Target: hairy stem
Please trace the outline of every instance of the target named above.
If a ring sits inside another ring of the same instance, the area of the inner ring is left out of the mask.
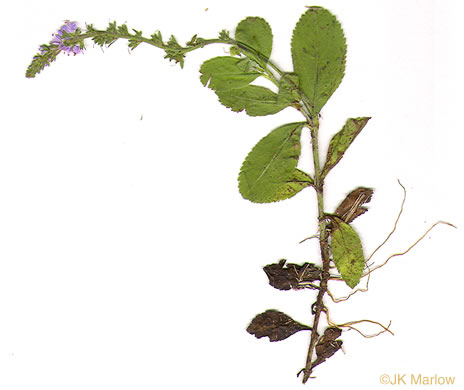
[[[319,228],[319,239],[323,271],[319,290],[314,308],[314,318],[310,341],[303,378],[303,383],[306,383],[310,376],[312,371],[312,362],[315,349],[319,336],[317,331],[321,313],[324,309],[323,298],[327,290],[327,285],[330,275],[329,271],[330,261],[330,257],[327,226],[325,218],[324,205],[324,184],[321,172],[318,137],[319,125],[319,121],[317,117],[312,116],[310,108],[305,105],[301,111],[306,118],[310,128],[314,169],[314,186],[317,197]]]
[[[253,54],[265,72],[268,79],[276,85],[279,85],[278,80],[270,69],[271,69],[280,76],[284,73],[282,70],[265,56],[250,46],[230,38],[226,39],[218,38],[212,39],[200,39],[196,42],[185,47],[180,46],[177,48],[180,53],[184,54],[211,44],[226,44],[239,47],[244,52]],[[170,49],[169,45],[164,42],[134,34],[118,32],[110,32],[106,30],[101,30],[91,29],[93,30],[66,39],[67,45],[72,46],[86,39],[93,39],[100,36],[103,36],[107,39],[112,37],[112,41],[110,44],[119,39],[124,39],[142,43],[146,43],[164,50]]]

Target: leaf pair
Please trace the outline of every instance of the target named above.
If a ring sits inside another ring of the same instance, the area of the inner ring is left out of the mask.
[[[200,79],[203,84],[214,90],[222,104],[236,112],[244,111],[251,116],[263,116],[277,113],[289,105],[291,100],[284,98],[267,88],[250,84],[258,77],[266,74],[267,63],[272,50],[272,34],[270,26],[264,19],[256,17],[248,17],[239,23],[236,29],[236,37],[237,45],[232,52],[239,54],[243,53],[246,57],[216,57],[204,62],[200,69],[201,75]]]
[[[263,203],[274,202],[290,198],[306,187],[314,184],[312,177],[297,168],[301,147],[300,142],[301,132],[305,124],[301,122],[286,124],[275,129],[256,144],[243,163],[239,177],[239,190],[244,198],[256,203]],[[331,169],[336,166],[354,140],[367,123],[370,118],[366,117],[348,119],[342,129],[334,135],[330,142],[326,160],[321,175],[324,179]]]
[[[269,115],[278,112],[292,103],[301,100],[300,89],[305,95],[307,105],[311,115],[317,116],[330,97],[339,85],[344,75],[346,52],[346,44],[344,34],[340,24],[334,15],[322,7],[309,7],[308,11],[304,13],[296,25],[292,35],[291,50],[294,69],[293,73],[292,88],[289,92],[284,73],[281,77],[278,95],[267,88],[249,85],[250,81],[245,85],[220,90],[215,87],[215,82],[208,84],[217,94],[221,103],[235,111],[239,112],[245,110],[249,116]],[[272,49],[272,32],[270,26],[264,19],[257,17],[248,17],[237,25],[235,39],[238,45],[232,50],[232,54],[242,54],[259,68],[258,73],[265,74],[267,65]],[[202,83],[206,86],[209,78],[219,74],[226,75],[225,71],[227,67],[223,67],[225,57],[216,57],[204,63],[200,70],[202,74]],[[238,77],[236,68],[232,73],[231,77]],[[242,80],[246,81],[248,75],[242,74]]]
[[[313,281],[320,280],[322,270],[318,267],[311,263],[306,263],[302,265],[294,264],[285,264],[287,260],[283,259],[276,263],[267,265],[263,268],[269,280],[270,285],[279,290],[301,289],[307,286],[311,288]],[[251,322],[247,329],[248,333],[255,335],[257,338],[268,337],[271,342],[283,340],[296,333],[302,330],[311,330],[311,327],[298,323],[286,314],[276,310],[271,309],[257,315]]]

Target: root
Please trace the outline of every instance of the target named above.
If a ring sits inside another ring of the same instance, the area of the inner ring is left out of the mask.
[[[400,210],[395,221],[394,226],[392,230],[385,239],[371,254],[366,260],[366,264],[381,247],[386,244],[386,243],[390,238],[396,230],[399,220],[403,212],[404,206],[406,199],[406,190],[402,183],[398,180],[399,185],[402,187],[404,193],[402,202],[400,208]]]
[[[385,326],[380,323],[376,321],[368,320],[362,319],[364,320],[353,321],[342,324],[335,325],[342,328],[345,327],[354,330],[366,338],[371,338],[376,337],[382,334],[387,332],[391,334],[391,336],[395,334],[389,329],[391,325],[391,320],[388,325],[389,326]],[[361,323],[366,322],[374,324],[379,326],[383,329],[377,333],[367,335],[362,332],[358,329],[352,325]]]
[[[418,239],[408,248],[404,251],[399,253],[394,254],[390,256],[381,264],[376,266],[363,275],[361,276],[364,277],[370,275],[372,272],[382,267],[387,264],[390,259],[394,257],[401,256],[408,253],[411,249],[415,247],[421,240],[425,238],[428,233],[436,226],[440,224],[443,224],[456,228],[456,226],[448,222],[443,221],[439,221],[435,223]]]
[[[372,338],[380,335],[387,332],[394,336],[394,333],[390,330],[391,322],[386,326],[376,321],[364,319],[362,320],[352,321],[340,324],[334,323],[336,322],[331,321],[329,311],[325,305],[322,310],[326,316],[327,322],[329,326],[341,328],[346,328],[354,330],[366,338]],[[365,323],[365,322],[377,325],[383,329],[375,334],[369,334],[367,335],[352,325],[361,323]]]
[[[347,300],[352,296],[358,292],[367,292],[368,290],[368,289],[369,277],[365,288],[356,289],[356,290],[352,292],[348,295],[347,296],[338,298],[334,297],[330,290],[327,290],[327,293],[334,303],[337,303],[342,302]]]

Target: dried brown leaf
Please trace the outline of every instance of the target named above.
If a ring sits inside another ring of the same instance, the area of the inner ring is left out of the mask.
[[[341,336],[342,332],[341,328],[335,327],[328,327],[324,332],[323,336],[321,336],[318,342],[318,346],[320,344],[328,343],[330,341],[336,340],[337,338]]]
[[[340,336],[342,332],[340,328],[330,327],[325,330],[324,334],[320,338],[315,348],[317,357],[311,366],[311,369],[318,365],[322,363],[336,353],[341,347],[343,343],[341,340],[335,340]]]
[[[311,330],[312,328],[294,321],[291,317],[277,310],[269,310],[257,315],[251,322],[247,329],[247,332],[254,335],[258,338],[269,337],[270,342],[281,341],[302,330]]]
[[[346,223],[351,223],[354,219],[363,214],[368,210],[366,207],[363,207],[364,204],[370,202],[374,191],[370,188],[363,187],[359,187],[354,190],[350,192],[337,208],[335,212],[335,215],[342,219]]]
[[[301,289],[306,287],[315,288],[311,283],[321,279],[321,269],[314,264],[310,263],[305,263],[301,265],[288,263],[290,264],[285,265],[286,261],[287,260],[283,259],[276,263],[267,265],[263,268],[269,280],[269,284],[275,288],[280,290]]]

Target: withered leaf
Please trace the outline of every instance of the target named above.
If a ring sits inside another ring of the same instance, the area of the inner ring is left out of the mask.
[[[349,118],[341,130],[333,136],[330,142],[325,163],[321,175],[323,179],[324,179],[332,168],[337,165],[354,140],[359,134],[365,126],[370,118],[368,117],[361,117],[357,118]]]
[[[371,200],[373,193],[373,189],[364,187],[359,187],[354,190],[350,192],[337,208],[335,212],[335,215],[342,219],[346,223],[351,223],[354,219],[368,211],[363,205],[367,203]]]
[[[341,347],[343,343],[341,340],[336,340],[341,334],[341,329],[334,327],[330,327],[325,330],[324,334],[320,338],[315,348],[317,357],[311,366],[311,369],[318,365],[322,363],[336,353]]]
[[[281,341],[302,330],[311,330],[312,328],[294,321],[291,317],[279,311],[271,309],[257,315],[251,322],[247,329],[248,333],[255,335],[256,338],[269,337],[270,342]]]
[[[330,327],[325,329],[323,336],[321,336],[318,342],[318,346],[320,344],[324,344],[337,339],[337,338],[341,336],[342,332],[343,331],[339,328],[335,327]]]
[[[335,354],[341,347],[343,343],[343,341],[339,340],[332,340],[326,343],[316,345],[316,352],[317,358],[312,367],[314,367],[319,364],[320,364]]]
[[[275,288],[280,290],[301,289],[306,287],[313,288],[317,288],[311,284],[313,282],[321,279],[321,269],[313,263],[305,263],[301,265],[288,263],[285,267],[286,259],[282,259],[277,263],[266,265],[263,269],[269,280],[269,284]]]

